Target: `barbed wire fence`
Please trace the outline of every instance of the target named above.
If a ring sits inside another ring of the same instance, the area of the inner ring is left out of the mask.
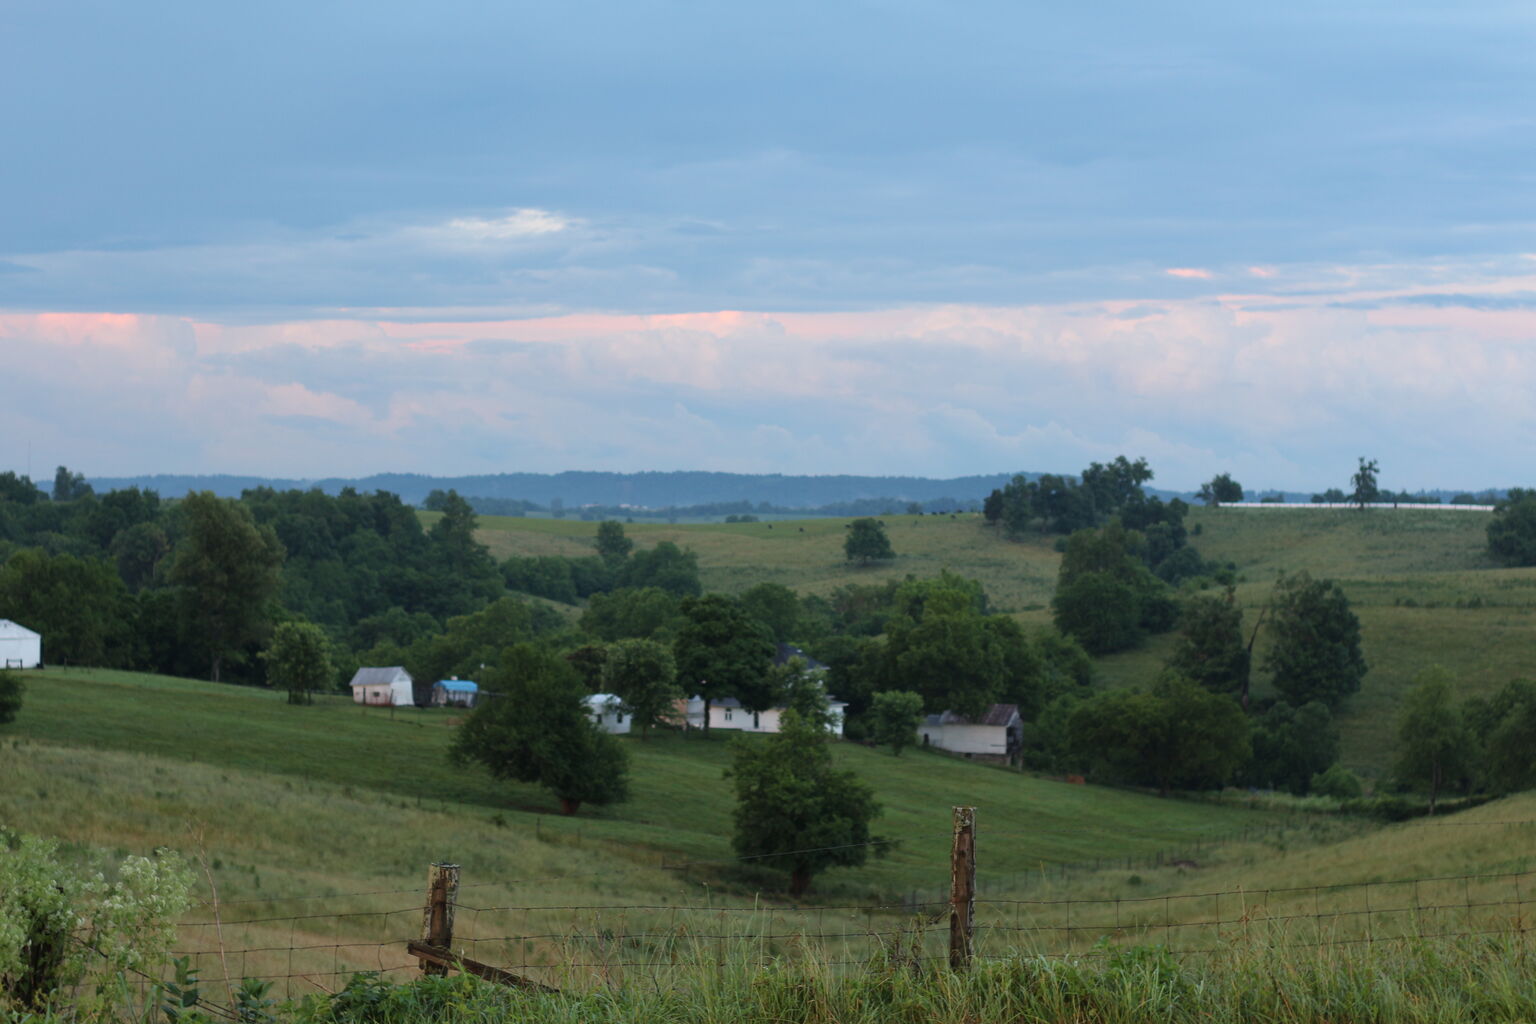
[[[1100,958],[1151,944],[1178,958],[1218,957],[1242,948],[1323,949],[1494,936],[1530,941],[1530,912],[1536,905],[1536,866],[1517,856],[1524,869],[1281,887],[1238,887],[1144,896],[985,896],[1003,888],[977,884],[977,841],[1033,833],[1026,830],[976,830],[974,808],[955,808],[948,893],[833,906],[761,900],[722,905],[715,896],[642,903],[561,903],[477,898],[476,892],[516,892],[588,877],[613,877],[614,871],[461,882],[458,865],[433,863],[424,900],[420,888],[383,888],[354,893],[209,901],[203,918],[180,924],[178,946],[169,954],[194,970],[203,986],[229,1000],[199,1002],[217,1015],[236,1019],[239,988],[254,982],[284,1000],[311,993],[337,993],[358,973],[395,981],[458,970],[520,987],[549,988],[586,979],[656,981],[657,973],[761,965],[785,958],[807,958],[829,968],[860,967],[879,962],[964,969],[969,963],[1022,956]],[[827,847],[747,857],[668,864],[666,870],[759,862],[849,847]],[[1536,836],[1536,821],[1420,823],[1419,827],[1503,827]],[[167,978],[135,970],[142,1001],[152,998]],[[297,913],[266,913],[263,906],[316,904]],[[383,909],[346,909],[346,902],[385,901]],[[893,839],[852,845],[889,846]]]

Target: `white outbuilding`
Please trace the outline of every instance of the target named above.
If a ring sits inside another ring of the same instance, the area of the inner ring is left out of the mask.
[[[358,669],[350,683],[354,701],[366,705],[397,706],[412,706],[415,702],[412,677],[402,666],[387,667],[363,667]]]
[[[630,734],[633,722],[633,716],[624,714],[622,701],[617,695],[602,693],[586,696],[585,701],[588,711],[596,725],[608,733],[617,734]]]
[[[42,668],[42,638],[40,634],[10,620],[0,619],[0,669]]]

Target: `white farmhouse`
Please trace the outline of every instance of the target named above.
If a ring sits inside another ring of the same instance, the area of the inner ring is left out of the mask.
[[[780,731],[781,717],[786,708],[778,707],[759,712],[748,711],[734,696],[714,700],[709,707],[708,726],[711,730],[719,729],[761,733],[776,733]],[[686,701],[686,720],[688,728],[703,728],[706,719],[703,697],[695,696]],[[830,719],[828,731],[840,737],[843,735],[843,721],[847,703],[831,697],[829,701]]]
[[[1019,749],[1022,741],[1023,722],[1016,704],[992,704],[980,718],[973,719],[948,711],[926,717],[918,730],[924,745],[962,755],[972,759],[1003,762],[1009,762]]]
[[[0,669],[42,668],[42,639],[40,634],[10,620],[0,619]]]
[[[387,706],[413,706],[415,701],[412,677],[402,666],[387,667],[363,667],[358,669],[350,683],[354,701],[361,704]]]
[[[617,695],[600,693],[587,696],[584,700],[590,714],[597,725],[606,732],[616,734],[630,734],[633,722],[633,716],[624,714],[622,708],[622,701]]]

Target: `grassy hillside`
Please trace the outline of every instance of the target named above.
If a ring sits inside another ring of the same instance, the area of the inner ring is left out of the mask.
[[[730,783],[722,777],[731,755],[729,738],[668,735],[625,740],[633,760],[633,800],[617,807],[588,809],[575,819],[552,817],[557,801],[533,786],[496,782],[477,769],[454,769],[445,760],[455,715],[440,709],[391,710],[358,706],[344,697],[324,698],[313,707],[291,707],[273,692],[116,672],[52,670],[31,676],[26,708],[9,733],[49,744],[131,752],[233,771],[247,771],[381,794],[411,808],[446,810],[480,822],[499,820],[526,831],[539,816],[539,830],[609,847],[614,856],[634,864],[729,859]],[[827,883],[857,892],[901,893],[943,884],[951,806],[964,802],[980,806],[983,825],[1016,835],[990,855],[995,870],[1019,873],[1050,864],[1147,853],[1273,821],[1267,814],[1158,799],[1133,793],[1065,785],[919,751],[898,758],[851,744],[835,745],[837,759],[871,783],[887,810],[878,831],[903,841],[894,851],[844,880],[829,874]],[[728,873],[712,869],[703,874],[720,880]]]
[[[1369,776],[1380,776],[1391,764],[1398,704],[1416,673],[1437,663],[1454,672],[1465,695],[1488,694],[1512,678],[1533,674],[1532,651],[1536,649],[1536,570],[1498,568],[1486,554],[1487,513],[1403,509],[1395,510],[1192,509],[1189,520],[1194,543],[1206,558],[1237,564],[1242,581],[1237,592],[1251,623],[1264,605],[1278,574],[1300,570],[1341,581],[1361,620],[1366,655],[1371,667],[1362,691],[1347,704],[1341,715],[1346,765]],[[765,579],[780,582],[802,593],[827,593],[841,584],[953,571],[982,581],[997,607],[1012,612],[1027,625],[1045,628],[1059,560],[1051,537],[1007,542],[974,514],[956,517],[884,516],[898,558],[887,565],[862,569],[845,563],[841,550],[845,518],[771,524],[631,525],[625,528],[641,547],[667,539],[698,552],[705,587],[735,593]],[[590,554],[597,524],[572,521],[485,517],[480,536],[496,554]],[[1138,685],[1153,678],[1172,646],[1172,636],[1155,637],[1141,650],[1099,660],[1102,685]],[[1264,673],[1256,669],[1257,693],[1266,693]],[[1267,641],[1261,632],[1258,653],[1261,665]]]
[[[843,584],[879,582],[908,575],[930,576],[947,569],[983,581],[996,606],[1013,611],[1043,607],[1050,599],[1059,559],[1049,538],[1023,543],[1001,543],[977,514],[964,514],[952,519],[947,516],[881,516],[898,557],[888,564],[861,567],[847,562],[842,547],[848,519],[808,519],[796,522],[725,524],[625,524],[626,533],[642,549],[667,539],[698,553],[703,584],[707,590],[737,593],[763,581],[781,583],[805,594],[826,594]],[[482,516],[479,537],[499,560],[514,555],[592,555],[597,524],[581,521]]]
[[[767,875],[730,864],[727,743],[680,738],[626,743],[634,757],[635,802],[571,820],[547,814],[553,803],[538,791],[451,769],[441,758],[452,728],[449,712],[369,710],[340,699],[291,708],[275,693],[160,677],[80,670],[29,674],[28,704],[0,743],[0,824],[118,853],[172,846],[198,858],[205,901],[182,928],[178,949],[205,952],[200,968],[212,988],[224,974],[281,976],[278,995],[332,985],[333,971],[412,969],[402,944],[420,928],[420,891],[427,862],[450,859],[464,866],[457,943],[482,960],[536,970],[574,988],[652,983],[656,960],[677,964],[683,982],[702,964],[783,954],[859,962],[914,921],[905,894],[942,901],[951,803],[980,806],[978,927],[982,952],[1091,950],[1099,940],[1159,942],[1203,953],[1301,943],[1286,963],[1302,963],[1310,943],[1509,929],[1536,894],[1536,794],[1512,798],[1449,818],[1377,829],[1044,781],[929,754],[897,758],[844,743],[837,757],[872,783],[888,810],[880,830],[903,841],[886,860],[824,876],[811,903],[801,908],[755,895]],[[1062,876],[1051,864],[1114,858],[1174,846],[1185,860],[1159,868],[1118,865]],[[930,908],[918,946],[937,956],[944,938]],[[1496,878],[1396,882],[1498,872]],[[877,900],[891,904],[879,912],[844,908]]]

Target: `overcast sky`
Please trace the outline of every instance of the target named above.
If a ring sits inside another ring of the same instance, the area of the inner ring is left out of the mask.
[[[1190,487],[1225,469],[1251,487],[1344,487],[1358,455],[1378,457],[1384,486],[1468,488],[1536,483],[1536,8],[1528,3],[1020,3],[824,0],[814,3],[590,2],[101,2],[0,2],[0,466],[49,475],[58,462],[100,477],[141,472],[225,472],[291,476],[697,468],[755,472],[953,475],[1014,470],[1072,470],[1119,453],[1149,458],[1163,486]]]

